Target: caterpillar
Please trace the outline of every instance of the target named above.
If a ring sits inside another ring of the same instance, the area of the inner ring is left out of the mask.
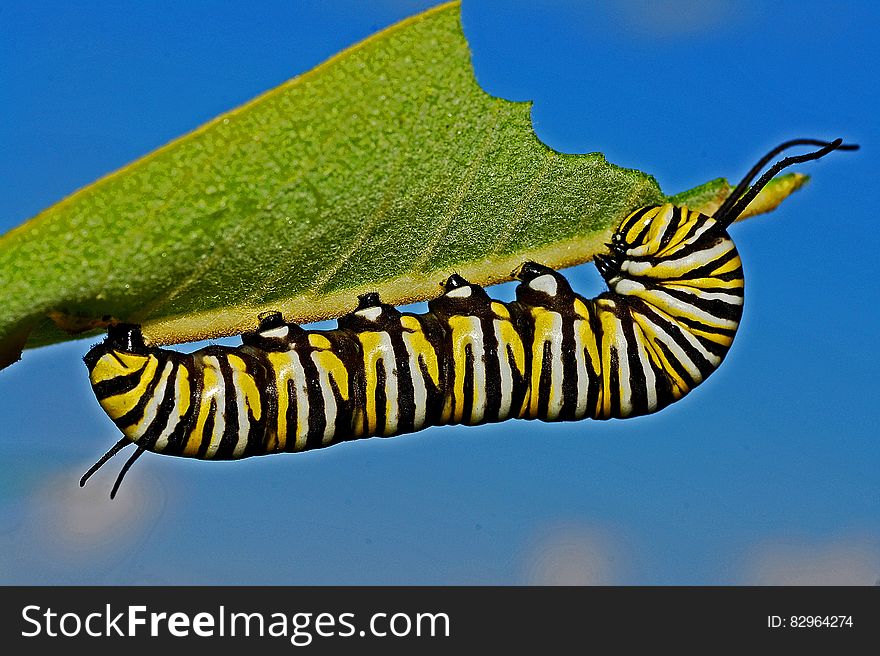
[[[514,274],[519,281],[514,302],[493,301],[483,288],[453,273],[443,284],[443,294],[429,302],[427,314],[401,312],[372,293],[361,295],[356,308],[340,318],[334,330],[307,330],[284,321],[280,312],[261,313],[257,330],[243,334],[241,347],[210,346],[189,354],[147,346],[137,324],[111,325],[105,339],[84,356],[95,397],[124,436],[83,475],[80,485],[127,444],[138,448],[121,469],[110,494],[113,499],[128,469],[146,451],[211,461],[323,448],[354,439],[412,433],[434,425],[489,423],[515,418],[549,421],[625,418],[653,413],[687,395],[720,365],[731,346],[742,315],[744,280],[740,257],[727,229],[780,170],[854,145],[797,138],[773,149],[754,166],[712,216],[667,203],[635,210],[614,230],[606,252],[594,260],[609,290],[590,300],[576,294],[561,273],[535,262],[524,262]],[[778,161],[752,186],[752,181],[771,159],[787,148],[804,145],[822,146],[816,151]]]

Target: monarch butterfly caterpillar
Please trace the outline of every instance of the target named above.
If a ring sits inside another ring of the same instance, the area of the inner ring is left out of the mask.
[[[138,448],[121,470],[110,494],[114,497],[126,472],[144,451],[214,460],[323,448],[346,440],[411,433],[433,425],[488,423],[517,418],[553,421],[623,418],[653,413],[686,395],[718,367],[732,344],[742,313],[744,280],[739,255],[726,230],[780,169],[853,146],[801,138],[781,144],[759,161],[712,216],[668,204],[635,210],[615,229],[606,253],[594,259],[610,290],[591,300],[577,295],[560,273],[530,261],[513,273],[520,280],[514,303],[492,300],[482,287],[453,274],[446,280],[443,295],[429,302],[426,314],[401,313],[372,293],[361,295],[356,309],[338,319],[338,329],[317,332],[284,322],[279,312],[260,314],[258,330],[243,334],[240,347],[210,346],[190,354],[146,346],[137,325],[112,325],[105,340],[92,348],[84,358],[95,395],[124,435],[82,478],[81,485],[112,456],[131,442]],[[822,146],[818,151],[777,161],[753,186],[752,181],[776,154],[799,144]]]

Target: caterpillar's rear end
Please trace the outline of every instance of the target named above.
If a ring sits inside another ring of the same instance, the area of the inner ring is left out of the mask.
[[[268,383],[263,366],[248,354],[220,347],[209,347],[191,355],[144,346],[137,326],[120,325],[112,328],[106,341],[94,347],[85,358],[93,388],[101,406],[127,439],[144,449],[163,454],[211,459],[234,459],[265,451],[264,439],[267,414],[265,392]]]

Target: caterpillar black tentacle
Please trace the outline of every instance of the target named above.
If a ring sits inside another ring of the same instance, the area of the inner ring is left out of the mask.
[[[536,262],[526,262],[514,273],[519,282],[514,303],[492,300],[484,289],[453,273],[444,283],[442,296],[429,301],[427,314],[402,313],[372,293],[360,295],[356,309],[340,318],[336,330],[309,330],[285,322],[279,312],[261,313],[257,330],[243,334],[241,347],[210,346],[190,354],[146,346],[138,325],[118,324],[85,357],[95,395],[124,437],[84,475],[81,484],[129,442],[138,448],[123,468],[111,492],[114,496],[127,470],[144,451],[214,460],[323,448],[342,441],[415,432],[434,425],[490,423],[515,418],[549,421],[624,418],[653,413],[686,395],[720,365],[732,344],[742,313],[744,281],[739,255],[726,230],[773,175],[790,164],[816,159],[835,149],[855,149],[835,142],[800,139],[781,144],[758,163],[713,216],[667,204],[635,210],[616,229],[605,253],[594,259],[610,290],[591,300],[576,294],[562,274]],[[778,162],[753,186],[751,182],[775,154],[794,145],[819,145],[822,149]]]

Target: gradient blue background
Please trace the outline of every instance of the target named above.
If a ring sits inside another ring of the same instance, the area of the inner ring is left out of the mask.
[[[565,152],[603,151],[613,162],[652,173],[670,194],[722,175],[736,180],[768,148],[791,137],[848,138],[864,148],[802,167],[814,180],[776,212],[733,227],[747,274],[746,311],[741,329],[724,367],[693,394],[658,415],[621,422],[558,424],[516,422],[470,429],[443,428],[400,439],[365,441],[301,455],[216,464],[146,456],[134,467],[114,504],[106,496],[121,461],[114,462],[80,491],[76,479],[118,436],[92,396],[81,360],[89,340],[26,352],[22,362],[0,373],[0,583],[188,584],[193,583],[611,583],[616,584],[875,583],[880,576],[880,451],[878,435],[878,158],[878,10],[875,3],[635,2],[496,2],[465,0],[463,16],[478,79],[488,92],[514,100],[532,100],[536,132],[548,145]],[[431,1],[262,2],[250,7],[231,2],[6,2],[0,8],[0,228],[3,232],[73,191],[323,60],[371,33],[433,5]],[[570,270],[576,287],[590,295],[600,290],[593,266]],[[509,299],[510,286],[492,292]]]

